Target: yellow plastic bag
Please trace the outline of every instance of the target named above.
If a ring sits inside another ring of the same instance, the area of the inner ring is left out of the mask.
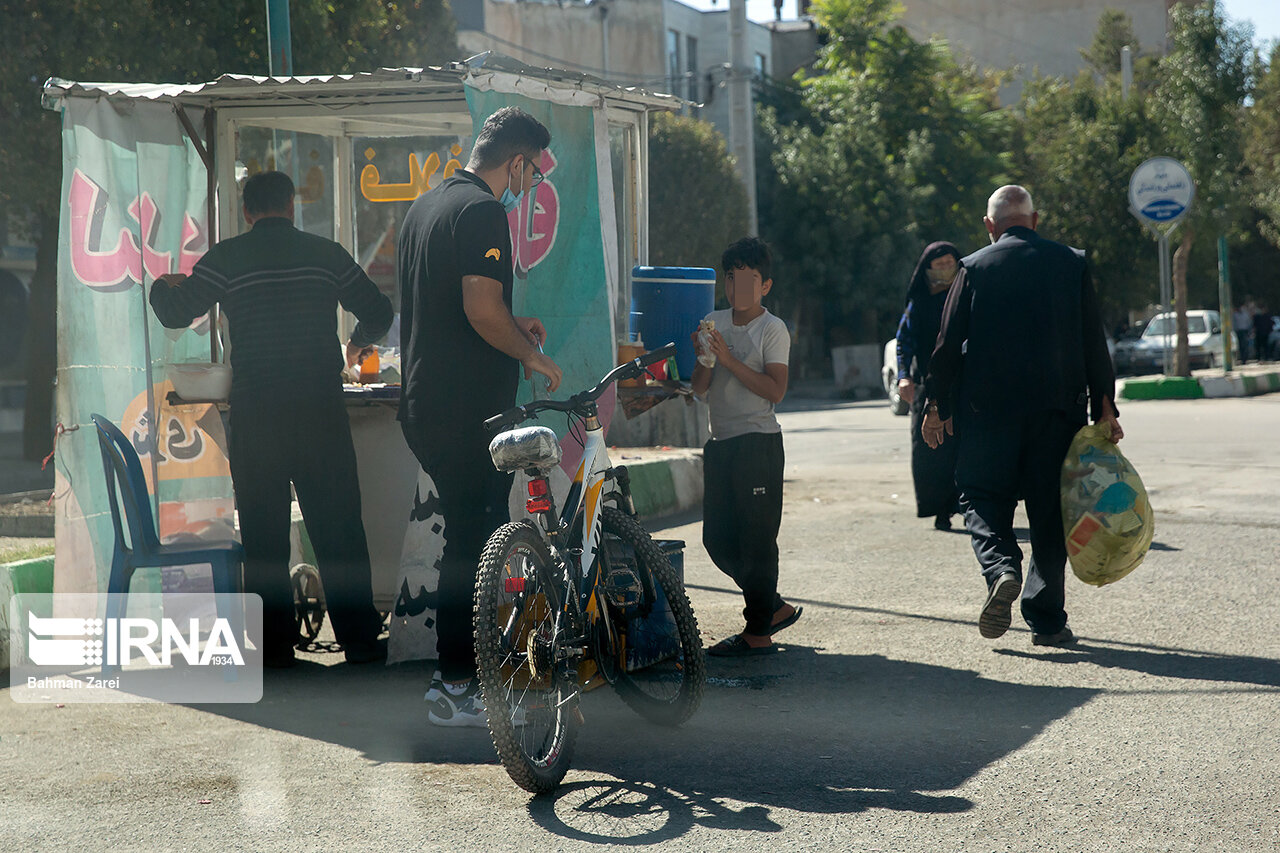
[[[1153,539],[1154,519],[1147,493],[1137,472],[1109,437],[1109,425],[1084,426],[1076,434],[1064,461],[1061,474],[1062,512],[1068,555],[1074,573],[1083,582],[1097,586],[1113,583],[1130,573],[1143,561]]]

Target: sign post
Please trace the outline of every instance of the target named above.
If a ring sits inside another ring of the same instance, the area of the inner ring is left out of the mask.
[[[1233,302],[1231,293],[1228,248],[1226,236],[1219,236],[1218,243],[1219,297],[1220,309],[1220,321],[1222,332],[1222,365],[1225,373],[1230,373],[1234,367],[1232,355],[1235,336],[1233,313]]]
[[[1130,212],[1156,237],[1158,241],[1161,312],[1167,315],[1172,309],[1171,261],[1168,241],[1189,209],[1195,194],[1195,185],[1190,173],[1180,162],[1167,157],[1156,157],[1147,160],[1138,166],[1131,176],[1129,187]],[[1171,367],[1170,324],[1166,322],[1163,346],[1163,372],[1167,376]]]

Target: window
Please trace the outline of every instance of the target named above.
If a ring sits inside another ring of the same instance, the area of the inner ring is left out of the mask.
[[[767,68],[766,57],[760,53],[754,54],[754,72],[757,79],[764,79],[767,75]]]
[[[668,30],[666,39],[668,90],[672,94],[679,94],[681,90],[680,82],[683,76],[679,50],[680,34],[674,30]]]
[[[686,56],[687,84],[686,95],[687,99],[696,102],[700,100],[699,72],[697,51],[698,45],[696,37],[688,36],[686,40]]]

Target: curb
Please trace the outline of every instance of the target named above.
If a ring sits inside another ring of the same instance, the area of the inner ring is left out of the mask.
[[[53,571],[54,559],[51,554],[22,561],[0,564],[0,674],[4,674],[10,667],[10,651],[9,646],[10,634],[9,617],[10,601],[15,594],[51,594],[53,590]]]
[[[1190,377],[1158,377],[1149,379],[1137,378],[1125,380],[1119,395],[1123,400],[1220,398],[1253,396],[1280,391],[1280,372],[1247,375],[1236,373],[1225,375]]]
[[[45,515],[13,516],[0,515],[0,537],[25,538],[54,538],[55,523],[53,514]]]
[[[700,455],[684,455],[667,459],[642,460],[627,462],[626,466],[630,475],[631,491],[637,514],[643,521],[675,514],[700,507],[703,494],[702,471],[702,459]]]

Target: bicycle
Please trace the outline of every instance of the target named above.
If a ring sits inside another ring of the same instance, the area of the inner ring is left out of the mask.
[[[673,355],[674,343],[616,367],[593,388],[563,400],[535,400],[487,419],[486,428],[500,431],[489,447],[497,469],[527,472],[527,518],[503,525],[488,539],[479,563],[473,617],[477,669],[491,735],[501,761],[515,783],[534,794],[552,791],[566,775],[583,718],[578,704],[584,690],[607,682],[636,711],[654,723],[675,727],[688,719],[700,704],[705,682],[705,659],[697,624],[685,591],[664,552],[636,520],[626,468],[610,466],[596,400],[614,381],[641,376],[647,366]],[[561,460],[561,447],[554,431],[544,426],[516,427],[544,410],[565,413],[584,451],[561,512],[557,513],[547,475]]]

